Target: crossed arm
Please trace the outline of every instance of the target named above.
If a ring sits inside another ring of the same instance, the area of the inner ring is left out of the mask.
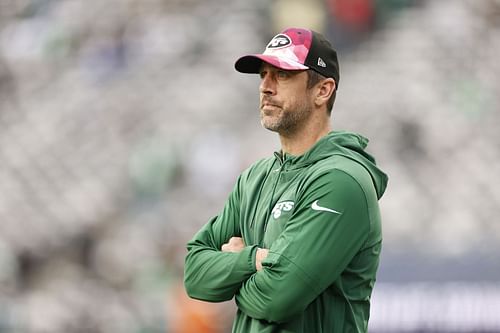
[[[227,243],[223,244],[221,248],[222,252],[229,252],[238,253],[242,251],[246,246],[242,238],[240,237],[231,237]],[[255,266],[257,271],[262,270],[262,262],[267,256],[270,250],[261,248],[257,248],[255,256]]]

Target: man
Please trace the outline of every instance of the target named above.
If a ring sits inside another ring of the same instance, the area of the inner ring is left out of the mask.
[[[374,159],[364,151],[368,140],[354,133],[331,131],[330,116],[339,81],[339,70],[336,52],[321,34],[305,29],[290,28],[275,36],[267,46],[263,54],[245,56],[237,60],[235,67],[239,72],[260,74],[260,110],[261,122],[264,127],[279,134],[282,149],[271,157],[257,162],[241,174],[222,211],[202,228],[188,244],[184,281],[189,297],[214,302],[226,301],[234,297],[238,308],[232,332],[301,332],[305,333],[328,332],[367,332],[370,298],[376,275],[381,247],[381,225],[378,202],[386,187],[387,176],[376,167]]]

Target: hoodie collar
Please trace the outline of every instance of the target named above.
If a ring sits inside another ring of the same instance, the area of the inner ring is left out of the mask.
[[[303,154],[299,156],[295,156],[281,152],[275,152],[275,155],[281,166],[285,165],[285,170],[292,170],[302,168],[318,161],[329,157],[333,155],[341,155],[355,161],[363,166],[367,170],[371,177],[379,199],[383,194],[387,184],[388,178],[386,174],[377,167],[375,160],[365,149],[367,147],[369,140],[360,134],[346,131],[332,131],[324,136],[307,151]]]

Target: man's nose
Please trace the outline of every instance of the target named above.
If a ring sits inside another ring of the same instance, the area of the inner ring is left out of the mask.
[[[269,74],[265,74],[262,78],[261,80],[260,87],[259,86],[260,93],[268,95],[274,95],[276,91],[276,85],[271,75]]]

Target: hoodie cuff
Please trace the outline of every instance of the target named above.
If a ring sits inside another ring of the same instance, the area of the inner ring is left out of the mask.
[[[237,265],[239,270],[254,272],[256,272],[256,267],[255,263],[256,261],[256,257],[255,259],[257,249],[257,245],[252,245],[254,246],[248,246],[243,249],[239,254],[238,263]]]

